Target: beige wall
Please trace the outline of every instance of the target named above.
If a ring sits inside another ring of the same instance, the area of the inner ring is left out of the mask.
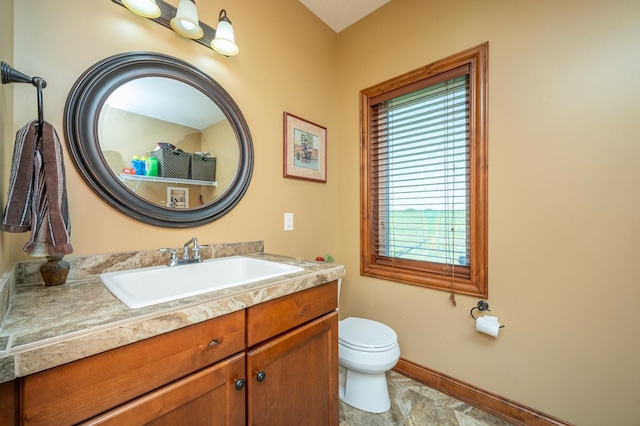
[[[244,113],[253,137],[255,160],[253,179],[244,198],[231,213],[208,225],[184,229],[163,229],[138,223],[115,211],[92,193],[76,171],[68,155],[66,160],[74,255],[177,246],[195,235],[204,243],[264,240],[266,251],[307,258],[338,250],[337,213],[338,187],[338,139],[329,140],[328,183],[322,184],[282,178],[282,113],[288,111],[324,125],[331,129],[337,129],[335,73],[336,35],[297,1],[285,0],[268,1],[236,0],[229,4],[217,2],[199,2],[200,19],[215,27],[220,7],[225,7],[235,28],[240,55],[233,58],[223,57],[156,24],[134,15],[111,1],[64,0],[53,2],[22,0],[13,2],[15,17],[15,66],[26,72],[40,75],[49,83],[44,92],[45,116],[62,134],[63,109],[70,88],[85,69],[107,56],[128,51],[152,51],[171,55],[190,62],[219,82],[231,95]],[[25,88],[25,96],[16,94],[12,133],[36,114],[34,88]],[[21,250],[27,234],[17,234],[12,249],[13,261],[28,258]],[[295,231],[283,232],[283,212],[295,213]]]
[[[202,187],[203,196],[205,200],[215,196],[219,196],[227,189],[235,175],[236,168],[234,165],[238,158],[239,152],[235,139],[235,135],[228,120],[223,120],[211,126],[202,131],[202,146],[200,150],[203,152],[209,152],[212,157],[216,158],[216,167],[215,174],[217,187]]]
[[[640,86],[634,83],[640,74],[640,3],[636,1],[456,1],[394,0],[367,18],[338,35],[339,127],[341,174],[340,208],[341,262],[348,267],[342,294],[341,316],[359,315],[384,321],[399,333],[402,357],[571,422],[581,425],[638,425],[637,400],[640,389],[640,341],[637,330],[640,319],[640,280],[635,270],[640,254]],[[448,302],[448,293],[359,277],[358,90],[484,42],[489,41],[489,300],[492,311],[506,326],[497,339],[476,332],[469,312],[479,299],[459,296],[455,309]]]

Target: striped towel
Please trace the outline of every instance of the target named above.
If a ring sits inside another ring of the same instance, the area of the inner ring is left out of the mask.
[[[37,139],[37,121],[33,120],[21,129],[16,136],[7,202],[0,226],[0,230],[11,232],[24,232],[31,231],[30,239],[22,249],[33,256],[52,256],[72,253],[73,249],[70,240],[70,226],[65,179],[65,172],[61,146],[57,133],[51,124],[43,122],[42,137]]]

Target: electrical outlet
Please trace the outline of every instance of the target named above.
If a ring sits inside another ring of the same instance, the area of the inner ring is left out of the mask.
[[[294,229],[294,220],[293,213],[284,213],[284,231],[293,231]]]

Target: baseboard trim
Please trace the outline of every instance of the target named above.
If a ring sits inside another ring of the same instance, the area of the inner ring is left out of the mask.
[[[471,385],[408,360],[401,358],[393,370],[412,379],[477,408],[517,425],[530,426],[571,426],[573,425],[508,399],[483,390]]]

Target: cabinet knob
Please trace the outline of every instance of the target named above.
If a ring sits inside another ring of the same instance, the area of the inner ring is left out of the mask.
[[[246,381],[242,379],[239,379],[235,381],[235,389],[239,391],[243,389],[245,387]]]
[[[263,382],[266,377],[266,373],[261,371],[256,374],[256,380],[259,382]]]
[[[217,339],[213,339],[215,340],[210,341],[208,346],[211,348],[212,348],[219,344],[221,342]]]

